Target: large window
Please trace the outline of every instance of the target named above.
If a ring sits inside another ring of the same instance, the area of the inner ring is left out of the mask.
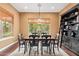
[[[32,33],[36,32],[37,33],[42,33],[43,32],[48,33],[49,31],[49,24],[29,24],[29,32]]]
[[[7,20],[6,22],[6,18],[5,20],[0,20],[0,38],[7,37],[7,36],[11,36],[12,34],[12,22],[11,22]]]
[[[29,26],[29,33],[31,34],[35,32],[39,34],[42,33],[49,33],[49,24],[40,24],[30,23]]]
[[[35,33],[42,34],[40,33],[45,33],[49,34],[50,19],[48,18],[40,18],[42,19],[36,18],[29,18],[29,34]]]

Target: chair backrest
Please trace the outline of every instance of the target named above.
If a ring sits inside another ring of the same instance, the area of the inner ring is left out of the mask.
[[[21,34],[19,34],[18,37],[19,40],[22,40],[23,39],[23,35]]]
[[[42,39],[50,39],[51,37],[51,35],[42,35],[42,37],[41,35]]]
[[[34,40],[29,41],[30,43],[35,44],[37,42],[33,39],[39,39],[40,36],[38,35],[29,35],[29,38]]]
[[[32,35],[38,35],[38,33],[32,33]]]
[[[47,35],[47,33],[40,33],[43,35]]]
[[[55,39],[59,39],[59,34],[57,32]]]
[[[44,38],[45,40],[46,41],[42,41],[46,44],[51,42],[47,39],[51,39],[51,35],[43,35],[41,36],[43,40]]]
[[[37,39],[41,36],[37,35],[29,35],[29,38],[33,39]]]
[[[58,44],[59,44],[59,33],[57,33],[55,39],[56,39]]]
[[[23,38],[23,36],[24,35],[20,34],[18,36],[18,41],[19,45],[22,44],[23,44],[24,40],[22,40]]]

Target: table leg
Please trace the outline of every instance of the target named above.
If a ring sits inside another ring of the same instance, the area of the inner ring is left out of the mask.
[[[27,42],[25,42],[24,53],[24,55],[27,50]]]
[[[53,52],[55,56],[55,49],[54,51],[55,45],[55,39],[53,42]]]
[[[37,47],[37,56],[39,53],[39,44]]]
[[[49,49],[49,53],[51,56],[51,51],[52,53],[51,48],[52,47],[50,43]]]

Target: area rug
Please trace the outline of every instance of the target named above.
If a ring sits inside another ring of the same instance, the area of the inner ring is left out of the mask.
[[[51,55],[47,51],[46,47],[44,47],[43,55],[41,55],[41,53],[39,53],[39,55],[37,53],[36,47],[33,47],[33,48],[31,52],[30,56],[70,56],[66,53],[60,48],[58,52],[57,48],[55,48],[55,55],[53,54],[53,51],[52,51]],[[17,48],[14,52],[9,55],[9,56],[29,56],[29,52],[28,51],[29,51],[29,49],[26,51],[26,53],[24,54],[24,48],[21,48],[21,50],[20,51],[18,51],[19,48]],[[52,49],[52,50],[54,50]],[[41,51],[41,50],[40,51]]]

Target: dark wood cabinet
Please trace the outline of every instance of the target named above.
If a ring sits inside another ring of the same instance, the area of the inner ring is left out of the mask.
[[[61,16],[61,22],[60,26],[61,34],[61,43],[63,44],[60,44],[69,49],[70,49],[70,50],[78,55],[79,55],[79,4],[77,5],[76,6],[72,8],[64,14]]]

